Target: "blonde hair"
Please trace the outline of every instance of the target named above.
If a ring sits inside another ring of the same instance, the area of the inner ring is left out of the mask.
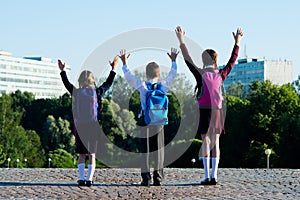
[[[151,62],[147,64],[146,69],[146,75],[148,79],[158,78],[160,75],[160,69],[158,64],[154,62]]]
[[[93,75],[92,72],[88,71],[89,70],[86,70],[82,71],[78,79],[79,87],[84,87],[90,85],[95,84],[95,80]]]
[[[206,66],[213,65],[216,67],[218,66],[217,63],[217,58],[218,54],[216,53],[217,52],[211,49],[206,49],[202,54],[202,59],[204,67]]]

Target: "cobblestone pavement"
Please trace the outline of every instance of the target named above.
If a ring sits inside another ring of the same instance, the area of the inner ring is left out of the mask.
[[[300,169],[235,169],[223,168],[219,169],[219,184],[215,186],[203,186],[199,185],[200,177],[203,173],[203,169],[183,169],[165,168],[165,178],[163,182],[163,186],[156,186],[144,187],[140,186],[140,173],[139,169],[96,169],[94,184],[91,188],[85,187],[77,187],[76,183],[77,179],[77,169],[31,169],[27,168],[19,169],[14,168],[6,169],[2,168],[0,171],[0,199],[273,199],[300,199]]]

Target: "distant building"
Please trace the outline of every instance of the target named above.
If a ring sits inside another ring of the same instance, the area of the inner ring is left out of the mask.
[[[247,89],[253,80],[258,80],[264,81],[269,79],[272,83],[280,85],[290,83],[292,82],[292,61],[274,61],[262,59],[248,58],[238,59],[238,64],[235,64],[233,69],[227,78],[224,83],[226,90],[233,82],[237,83],[239,81],[244,84]],[[219,67],[223,68],[224,66]]]
[[[49,98],[58,97],[65,93],[66,91],[63,85],[59,74],[60,72],[57,63],[48,58],[40,57],[27,57],[21,58],[13,57],[11,53],[0,51],[0,93],[8,94],[13,92],[17,90],[30,92],[34,94],[36,98]],[[70,66],[66,66],[66,70],[69,75],[70,72]]]

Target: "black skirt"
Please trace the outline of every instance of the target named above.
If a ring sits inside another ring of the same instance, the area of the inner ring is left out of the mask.
[[[101,142],[101,133],[100,126],[98,122],[90,122],[92,123],[78,124],[77,124],[75,129],[76,129],[74,134],[75,136],[75,152],[80,154],[95,153],[100,150],[99,149],[101,145],[102,147]]]
[[[225,117],[222,109],[206,109],[200,108],[199,111],[200,111],[200,115],[198,129],[197,133],[198,135],[210,133],[214,134],[218,134],[225,133],[224,125]]]

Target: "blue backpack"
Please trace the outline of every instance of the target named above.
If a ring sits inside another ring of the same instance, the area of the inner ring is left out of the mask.
[[[83,87],[85,88],[81,88],[77,89],[75,100],[75,107],[73,113],[77,123],[82,123],[97,122],[98,120],[98,99],[96,89],[95,89],[91,87]]]
[[[144,119],[146,124],[149,125],[167,125],[168,123],[168,98],[165,92],[163,91],[161,87],[162,87],[161,83],[156,83],[152,84],[148,82],[146,84],[148,90],[146,96],[146,108],[144,114]]]

